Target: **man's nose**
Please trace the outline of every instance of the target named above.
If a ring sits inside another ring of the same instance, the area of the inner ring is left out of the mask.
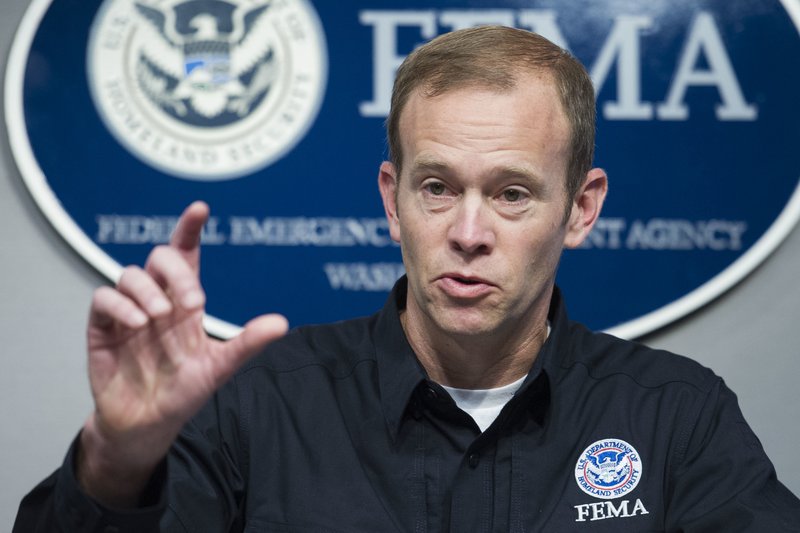
[[[457,251],[468,254],[486,254],[491,252],[495,244],[495,234],[492,222],[492,217],[488,206],[486,206],[483,198],[477,196],[465,196],[459,204],[454,213],[454,218],[449,228],[448,235],[448,240],[451,246]]]

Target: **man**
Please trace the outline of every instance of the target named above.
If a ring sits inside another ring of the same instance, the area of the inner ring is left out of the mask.
[[[99,288],[92,303],[88,334],[89,368],[95,407],[61,469],[23,500],[16,531],[799,531],[800,503],[776,478],[773,468],[740,413],[735,398],[718,377],[689,360],[591,332],[569,320],[554,281],[562,248],[579,246],[598,217],[608,187],[605,173],[591,167],[594,139],[594,92],[585,69],[564,51],[533,33],[489,26],[442,36],[411,54],[399,70],[387,125],[392,161],[381,164],[378,180],[392,238],[400,243],[408,277],[399,281],[384,309],[372,317],[293,331],[283,338],[286,321],[272,314],[249,323],[239,337],[226,343],[206,338],[201,325],[204,296],[198,280],[200,231],[209,210],[196,202],[184,212],[170,246],[154,249],[144,268],[128,267],[115,288]]]

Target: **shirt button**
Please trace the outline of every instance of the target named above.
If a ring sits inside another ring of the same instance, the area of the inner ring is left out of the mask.
[[[480,458],[478,453],[471,453],[468,459],[468,464],[471,468],[475,468],[479,463]]]

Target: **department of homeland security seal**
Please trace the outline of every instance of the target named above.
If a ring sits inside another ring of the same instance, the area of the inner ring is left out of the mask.
[[[92,25],[87,55],[87,69],[93,102],[106,125],[121,144],[142,161],[172,175],[197,180],[219,180],[243,176],[269,165],[297,145],[315,119],[322,100],[327,72],[327,60],[322,27],[312,6],[303,0],[105,0]]]
[[[611,438],[599,440],[587,447],[580,456],[575,466],[575,476],[578,486],[586,493],[594,497],[605,499],[612,499],[620,497],[632,491],[637,485],[642,475],[642,463],[639,455],[635,448],[625,441]]]

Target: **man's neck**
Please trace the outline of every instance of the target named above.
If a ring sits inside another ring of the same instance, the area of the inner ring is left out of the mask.
[[[465,389],[490,389],[506,385],[519,379],[528,373],[548,335],[548,328],[546,315],[531,323],[524,331],[500,332],[491,336],[453,336],[440,331],[431,331],[431,327],[423,327],[423,322],[403,311],[400,317],[409,343],[431,379],[443,385]]]

